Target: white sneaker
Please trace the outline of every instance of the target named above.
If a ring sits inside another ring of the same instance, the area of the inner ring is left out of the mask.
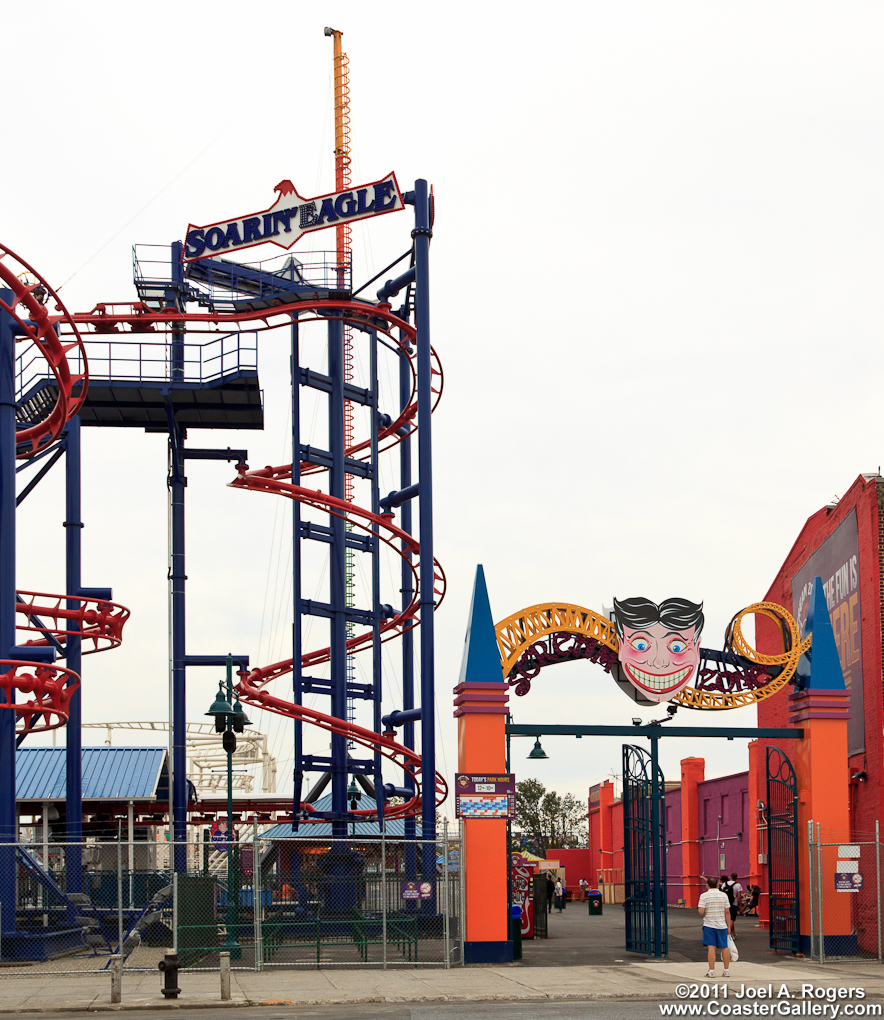
[[[714,971],[712,970],[707,970],[706,975],[705,973],[704,977],[708,978],[710,977],[714,978],[716,975]]]
[[[728,969],[724,969],[723,972],[722,976],[726,978],[729,977],[729,971]]]

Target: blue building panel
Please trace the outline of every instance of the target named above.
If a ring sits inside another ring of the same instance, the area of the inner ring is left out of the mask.
[[[155,798],[161,774],[165,765],[167,752],[165,748],[144,748],[95,747],[82,749],[83,800],[147,800]],[[66,757],[65,748],[18,748],[16,759],[16,799],[35,801],[65,799]]]
[[[278,824],[261,833],[261,839],[275,839],[298,838],[303,840],[312,839],[324,839],[333,837],[333,827],[331,822],[321,822],[306,824],[302,822],[296,834],[290,823]],[[358,837],[379,839],[381,834],[376,820],[347,823],[347,835],[354,834]],[[385,834],[387,838],[404,838],[406,834],[404,818],[385,819]],[[319,812],[332,810],[332,795],[325,795],[314,802],[314,808]],[[359,809],[373,809],[377,803],[364,793],[359,803]],[[415,838],[421,839],[421,824],[415,826]]]

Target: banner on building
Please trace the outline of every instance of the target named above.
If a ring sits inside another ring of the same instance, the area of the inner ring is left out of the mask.
[[[851,717],[848,722],[848,753],[852,755],[865,751],[864,735],[861,610],[859,580],[860,575],[857,513],[853,508],[843,522],[808,559],[792,580],[793,614],[802,632],[806,621],[809,598],[814,580],[818,575],[822,580],[845,683],[851,697],[850,707]]]

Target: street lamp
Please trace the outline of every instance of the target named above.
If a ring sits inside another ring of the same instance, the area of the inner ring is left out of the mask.
[[[238,699],[233,703],[232,657],[228,654],[226,662],[226,692],[225,681],[221,681],[215,700],[206,714],[214,718],[216,732],[222,733],[222,746],[227,755],[227,810],[228,862],[226,926],[227,934],[222,949],[230,952],[232,959],[241,959],[241,948],[234,935],[236,908],[234,900],[234,861],[233,846],[234,832],[232,776],[232,758],[237,746],[236,733],[244,731],[244,727],[251,724]],[[255,861],[253,867],[260,866],[260,861]]]
[[[533,748],[527,757],[535,760],[548,758],[548,756],[541,746],[539,737],[537,737]]]

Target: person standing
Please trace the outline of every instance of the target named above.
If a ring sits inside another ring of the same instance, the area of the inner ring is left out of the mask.
[[[727,945],[727,935],[734,928],[730,913],[730,902],[728,896],[718,888],[718,878],[710,877],[706,879],[707,889],[699,898],[698,911],[703,920],[702,936],[703,945],[707,947],[708,968],[705,977],[715,977],[716,950],[721,949],[723,965],[723,977],[729,977],[730,952]]]
[[[732,901],[730,909],[730,914],[732,922],[732,928],[735,938],[735,918],[740,913],[742,902],[743,892],[743,888],[741,884],[738,880],[738,873],[733,872],[730,877],[730,881],[729,885],[732,893]]]
[[[551,873],[547,872],[546,880],[547,902],[547,913],[552,913],[553,901],[555,893],[555,883],[552,878]]]
[[[589,885],[588,881],[584,878],[581,878],[579,881],[580,901],[585,901],[588,895]]]
[[[564,888],[560,878],[555,882],[555,893],[556,909],[560,914],[563,912]]]

